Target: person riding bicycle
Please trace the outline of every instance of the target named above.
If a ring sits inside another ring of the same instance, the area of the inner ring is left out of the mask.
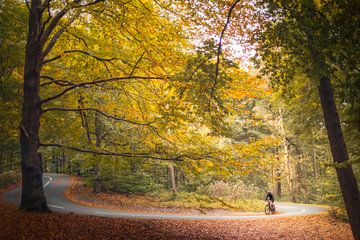
[[[269,191],[266,196],[266,200],[269,204],[270,206],[274,207],[274,199],[275,201],[273,194]]]

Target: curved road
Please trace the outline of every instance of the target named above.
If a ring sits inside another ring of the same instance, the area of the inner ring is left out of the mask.
[[[83,206],[71,202],[64,197],[64,191],[70,184],[70,176],[63,174],[53,174],[48,173],[44,175],[43,179],[45,194],[49,208],[55,212],[66,213],[70,213],[70,212],[78,214],[110,217],[133,218],[156,219],[177,219],[200,220],[234,220],[249,219],[272,218],[305,215],[313,214],[323,212],[326,210],[319,207],[299,204],[279,203],[276,204],[277,211],[280,214],[270,215],[266,215],[262,213],[246,213],[236,212],[228,213],[228,212],[213,214],[206,214],[196,215],[168,213],[160,214],[123,211]],[[4,194],[3,196],[5,201],[19,205],[21,193],[21,188],[17,188]]]

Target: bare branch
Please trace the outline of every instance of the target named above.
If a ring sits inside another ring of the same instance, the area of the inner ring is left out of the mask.
[[[74,6],[73,8],[80,8],[87,7],[97,4],[101,2],[105,2],[105,0],[96,0],[87,4]]]
[[[115,116],[110,115],[99,110],[94,108],[60,108],[54,107],[56,108],[49,108],[43,109],[43,113],[51,111],[57,111],[74,112],[91,111],[96,112],[106,117],[107,118],[112,119],[118,121],[126,122],[132,124],[143,126],[150,126],[150,124],[154,122],[154,121],[147,123],[140,123],[122,118]]]
[[[55,111],[74,112],[79,112],[80,114],[84,111],[92,111],[100,114],[105,117],[116,121],[120,121],[132,124],[141,126],[145,126],[149,128],[160,138],[171,144],[172,146],[176,147],[176,145],[171,141],[165,137],[160,134],[156,127],[152,126],[151,124],[155,122],[155,120],[147,123],[141,123],[133,121],[123,118],[111,115],[108,114],[98,109],[92,108],[65,108],[56,107],[52,108],[47,108],[42,110],[43,114],[44,113],[51,111]]]
[[[66,30],[67,33],[79,40],[84,43],[85,47],[88,48],[88,45],[84,38],[81,37],[71,32]]]
[[[45,49],[44,50],[42,54],[42,59],[44,59],[54,46],[56,43],[56,42],[63,32],[75,21],[76,17],[74,15],[69,21],[56,32]]]
[[[102,61],[110,62],[114,60],[116,60],[119,58],[105,58],[99,57],[89,52],[82,50],[74,49],[72,50],[66,50],[61,54],[52,58],[48,59],[49,60],[44,60],[43,64],[45,64],[56,60],[60,58],[65,54],[76,53],[81,53],[89,56],[97,60]]]
[[[181,155],[173,157],[162,157],[150,155],[152,153],[127,153],[129,152],[122,153],[106,151],[93,150],[89,149],[85,149],[77,147],[69,146],[53,143],[52,144],[46,143],[40,143],[39,146],[42,147],[53,147],[64,148],[80,152],[86,153],[97,154],[95,155],[110,156],[124,157],[135,158],[144,158],[156,160],[173,161],[182,161],[184,157],[185,158],[189,158],[189,156],[187,155]],[[190,158],[196,160],[200,160],[204,158],[202,158]]]
[[[230,18],[233,10],[239,2],[241,0],[236,0],[231,6],[228,13],[227,20],[223,29],[222,30],[219,41],[217,55],[216,67],[214,80],[214,84],[211,91],[211,96],[213,96],[215,90],[217,85],[217,80],[219,72],[220,57],[222,50],[222,40],[224,36],[226,30],[230,22]]]
[[[41,33],[43,33],[47,24],[48,24],[52,17],[52,15],[50,9],[50,0],[45,0],[42,7],[42,11],[43,13],[45,9],[47,9],[48,15],[47,19],[46,19],[42,25],[42,28]]]
[[[61,86],[71,86],[76,85],[70,81],[66,80],[58,80],[53,78],[53,77],[45,75],[42,75],[41,78],[49,80],[49,82],[44,83],[40,84],[40,86],[44,86],[52,84],[55,84]]]
[[[142,59],[145,53],[144,51],[142,54],[135,64],[130,74],[128,75],[131,76],[132,76],[135,70]]]
[[[158,137],[166,141],[175,147],[177,146],[173,143],[173,142],[162,136],[160,134],[157,130],[156,128],[151,125],[148,125],[155,133]]]
[[[41,37],[41,43],[44,45],[53,31],[56,27],[64,15],[72,9],[82,8],[94,5],[101,2],[103,2],[106,0],[94,0],[94,1],[87,4],[82,5],[80,4],[81,0],[75,0],[73,3],[68,6],[66,6],[57,14],[54,17],[50,22],[48,26],[43,33]]]
[[[99,84],[100,83],[105,83],[115,81],[128,80],[133,79],[152,80],[163,80],[166,78],[160,77],[155,77],[135,76],[129,76],[127,77],[116,77],[105,79],[96,80],[91,82],[85,82],[74,85],[64,90],[58,94],[48,98],[41,101],[40,100],[40,104],[43,104],[60,97],[69,91],[70,91],[79,87],[81,87]]]
[[[32,11],[28,1],[25,1],[27,7],[30,13],[30,14],[34,14],[34,12]]]
[[[67,7],[63,9],[51,20],[51,21],[48,26],[43,33],[41,37],[41,43],[44,45],[47,40],[61,19],[71,8]]]

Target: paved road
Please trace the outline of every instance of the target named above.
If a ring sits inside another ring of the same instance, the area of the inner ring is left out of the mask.
[[[173,214],[169,213],[159,214],[136,212],[130,212],[83,206],[71,202],[64,197],[64,191],[70,184],[70,176],[63,174],[54,174],[46,173],[43,178],[44,187],[48,205],[53,212],[68,213],[72,212],[78,214],[100,216],[124,218],[164,219],[177,219],[200,220],[234,220],[249,219],[272,218],[305,215],[313,214],[325,211],[323,208],[312,206],[298,204],[278,203],[275,205],[279,214],[271,215],[266,215],[262,213],[243,213],[239,212],[210,214],[189,215],[183,214]],[[5,201],[20,205],[21,188],[17,188],[4,194]]]

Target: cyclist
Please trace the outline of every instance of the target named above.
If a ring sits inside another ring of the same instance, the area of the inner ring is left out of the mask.
[[[269,190],[266,196],[266,200],[273,209],[274,206],[274,196],[273,195]]]

